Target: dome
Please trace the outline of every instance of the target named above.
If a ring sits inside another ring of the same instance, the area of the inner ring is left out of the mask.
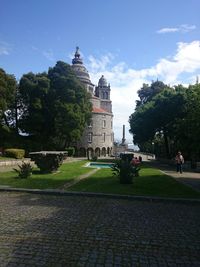
[[[77,76],[80,80],[81,81],[85,83],[91,83],[89,74],[87,70],[83,64],[82,58],[80,57],[79,48],[80,47],[76,47],[76,51],[74,55],[74,57],[72,61],[72,67],[75,72]]]
[[[103,74],[102,77],[99,79],[98,86],[107,86],[107,81],[104,76]]]
[[[72,65],[72,67],[74,71],[76,74],[76,75],[80,80],[80,81],[88,83],[91,83],[89,74],[87,70],[84,66],[84,65],[83,65],[76,64]]]

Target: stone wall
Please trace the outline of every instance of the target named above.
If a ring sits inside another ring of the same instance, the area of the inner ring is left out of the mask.
[[[80,149],[81,147],[86,148],[91,148],[94,152],[100,149],[100,154],[102,154],[101,152],[103,148],[106,149],[106,154],[110,154],[113,146],[113,138],[112,121],[113,115],[108,113],[93,113],[91,126],[86,127],[85,132],[84,130],[83,136],[79,143],[77,148]],[[89,140],[89,135],[91,135],[91,140]]]

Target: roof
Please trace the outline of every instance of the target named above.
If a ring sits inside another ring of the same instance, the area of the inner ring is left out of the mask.
[[[92,112],[97,113],[107,113],[109,112],[101,108],[93,107],[93,108]]]

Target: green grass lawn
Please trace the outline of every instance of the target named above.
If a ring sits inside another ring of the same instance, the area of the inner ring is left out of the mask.
[[[173,178],[164,174],[159,170],[146,166],[142,166],[139,177],[134,178],[133,184],[120,184],[118,178],[113,177],[111,169],[101,169],[88,178],[81,181],[67,189],[67,191],[77,191],[92,192],[116,194],[127,195],[137,195],[150,196],[171,197],[196,198],[200,198],[200,194],[189,187],[178,182]],[[78,161],[76,162],[63,164],[59,169],[59,172],[51,174],[40,174],[36,168],[31,177],[27,179],[18,179],[16,171],[4,172],[0,173],[0,185],[19,188],[42,189],[52,189],[61,188],[66,183],[71,181],[81,175],[91,171],[91,168],[82,167],[88,161]]]
[[[86,179],[81,181],[68,189],[68,191],[82,191],[89,192],[108,193],[112,194],[133,195],[153,196],[168,197],[198,198],[200,198],[200,193],[196,192],[191,188],[178,182],[173,178],[169,176],[165,175],[161,172],[159,170],[147,167],[143,167],[140,172],[140,176],[135,178],[132,184],[124,185],[126,184],[120,184],[118,179],[112,176],[112,173],[110,169],[103,169],[99,170],[93,175]]]
[[[7,186],[19,188],[42,189],[53,189],[61,187],[61,186],[77,177],[90,171],[91,171],[91,168],[81,167],[87,162],[85,161],[78,161],[76,162],[63,164],[59,169],[59,172],[54,173],[50,174],[40,174],[38,170],[36,168],[34,171],[31,177],[27,179],[20,179],[16,178],[18,174],[14,171],[0,173],[0,186]]]

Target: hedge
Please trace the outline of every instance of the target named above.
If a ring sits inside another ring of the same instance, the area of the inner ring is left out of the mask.
[[[24,158],[25,154],[25,150],[23,149],[17,149],[11,148],[10,149],[6,149],[4,150],[4,154],[6,157],[17,158],[15,159],[20,159]]]

